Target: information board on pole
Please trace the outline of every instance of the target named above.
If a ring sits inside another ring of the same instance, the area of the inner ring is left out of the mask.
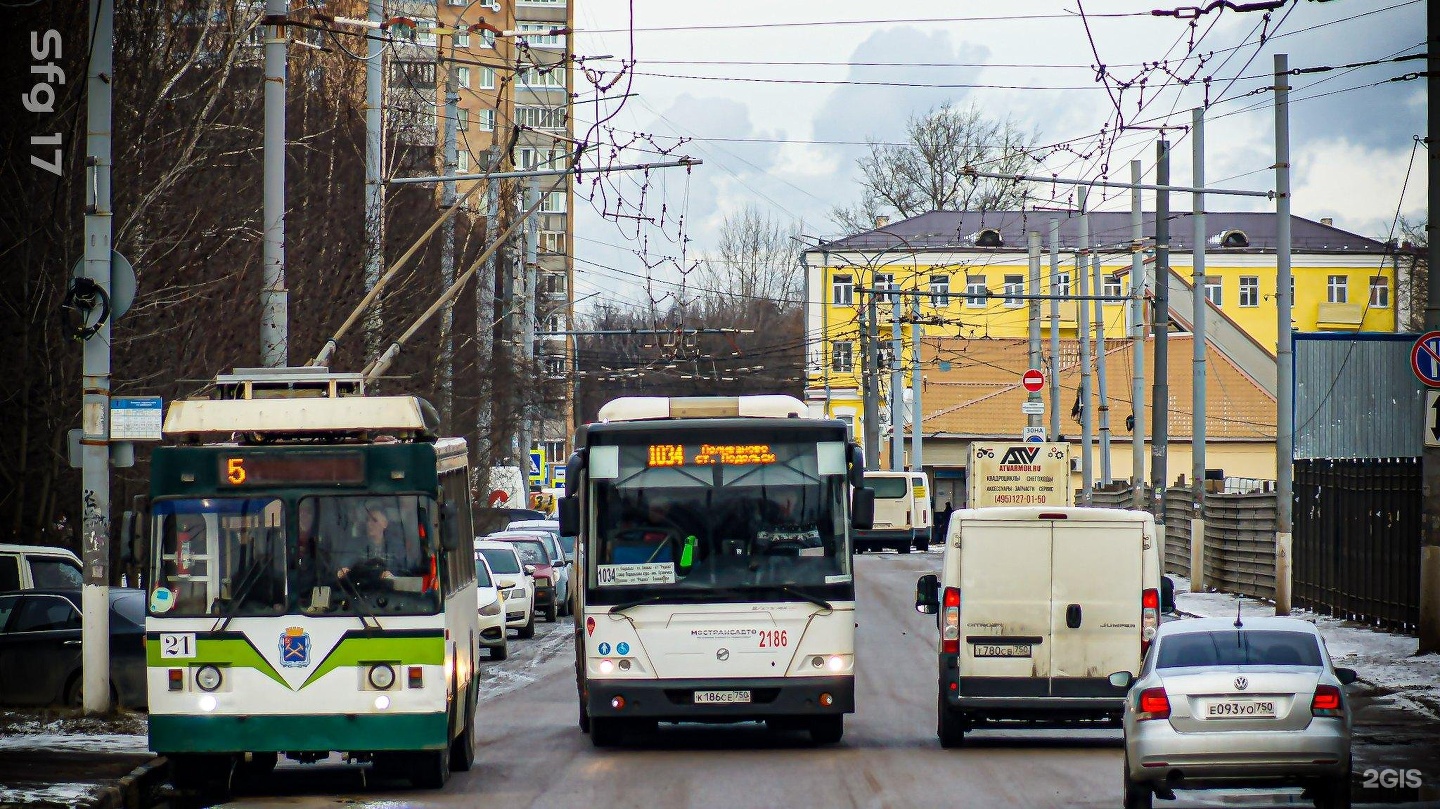
[[[1070,484],[1070,444],[1063,442],[1027,443],[976,442],[971,444],[967,474],[968,506],[974,508],[1005,506],[1073,506],[1073,488]]]

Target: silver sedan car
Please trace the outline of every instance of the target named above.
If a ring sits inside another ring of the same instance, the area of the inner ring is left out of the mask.
[[[1110,678],[1116,686],[1130,685],[1123,718],[1125,742],[1124,792],[1126,809],[1149,809],[1155,796],[1173,798],[1173,790],[1230,787],[1302,786],[1317,807],[1350,807],[1351,717],[1343,686],[1356,680],[1355,671],[1333,667],[1319,632],[1308,621],[1274,616],[1270,618],[1180,620],[1162,624],[1136,678],[1122,671]]]

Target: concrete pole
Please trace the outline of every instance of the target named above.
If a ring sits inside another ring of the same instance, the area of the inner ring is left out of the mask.
[[[1274,58],[1275,104],[1277,240],[1277,463],[1276,588],[1275,599],[1277,615],[1288,615],[1291,608],[1291,569],[1294,412],[1291,271],[1291,206],[1288,99],[1288,54],[1276,54]]]
[[[1049,337],[1050,353],[1049,376],[1050,412],[1048,441],[1060,441],[1061,431],[1060,340],[1059,336],[1060,318],[1060,302],[1058,298],[1059,260],[1059,220],[1056,216],[1049,219],[1048,240],[1050,275],[1050,333]]]
[[[525,200],[525,210],[534,210],[525,223],[525,242],[524,261],[522,269],[524,302],[521,340],[524,347],[524,368],[533,369],[533,378],[544,378],[544,369],[537,369],[537,338],[538,244],[541,214],[536,206],[540,200],[540,179],[532,176],[527,182]],[[543,423],[537,416],[538,406],[524,399],[537,399],[534,387],[523,387],[530,395],[523,398],[521,404],[524,435],[521,442],[522,468],[526,469],[532,444],[540,441]]]
[[[1041,354],[1041,316],[1040,299],[1032,297],[1028,302],[1029,316],[1029,368],[1040,369],[1042,361]],[[1032,296],[1044,294],[1041,289],[1041,273],[1040,269],[1041,249],[1040,234],[1036,231],[1029,231],[1028,236],[1029,266],[1029,289]],[[1039,414],[1030,414],[1027,420],[1028,426],[1038,428],[1043,426],[1043,416]],[[1028,392],[1027,401],[1033,403],[1043,402],[1040,391]]]
[[[1440,651],[1440,448],[1425,447],[1422,458],[1422,538],[1420,572],[1421,581],[1418,619],[1419,653],[1423,654]],[[1440,210],[1440,160],[1433,145],[1429,150],[1429,214],[1427,226],[1428,245],[1438,245],[1436,215]],[[1425,331],[1440,329],[1440,265],[1431,260],[1428,267],[1428,291],[1424,319]],[[1428,21],[1428,69],[1432,77],[1440,73],[1440,43],[1437,39],[1436,28],[1440,22],[1432,14]],[[1429,133],[1440,133],[1440,107],[1432,97],[1429,104]]]
[[[1190,571],[1192,592],[1204,592],[1205,524],[1206,415],[1206,311],[1207,305],[1205,260],[1206,238],[1205,194],[1195,192],[1192,196],[1193,208],[1192,282],[1193,308],[1193,351],[1192,374],[1193,405],[1192,428],[1192,502]],[[1192,111],[1192,154],[1193,188],[1204,188],[1204,109],[1197,108]]]
[[[263,214],[264,230],[262,252],[263,279],[261,329],[261,362],[264,367],[285,367],[288,363],[288,298],[285,286],[285,184],[287,52],[286,43],[287,32],[283,26],[266,25],[264,45]],[[288,13],[288,0],[266,0],[266,16],[284,18]]]
[[[378,283],[384,264],[384,135],[383,126],[384,38],[373,30],[366,33],[367,53],[365,64],[366,93],[365,110],[365,190],[364,223],[366,236],[364,281],[367,293]],[[364,329],[367,356],[375,356],[381,347],[383,319],[381,301],[377,300],[366,317]],[[371,23],[380,24],[386,20],[383,0],[369,0],[367,18]]]
[[[1157,185],[1162,187],[1156,194],[1155,230],[1154,307],[1153,328],[1155,335],[1154,381],[1152,387],[1152,445],[1151,480],[1157,530],[1163,542],[1166,535],[1164,528],[1167,478],[1169,397],[1168,390],[1168,335],[1170,319],[1168,301],[1169,275],[1169,191],[1163,188],[1170,184],[1169,142],[1162,136],[1157,145]]]
[[[493,378],[495,367],[494,351],[496,260],[493,254],[485,261],[476,281],[475,296],[476,320],[476,360],[479,382],[479,398],[476,413],[476,461],[486,461],[478,468],[478,475],[488,482],[489,468],[495,461],[491,439],[493,422]],[[497,182],[487,180],[485,237],[488,242],[496,238],[498,221],[498,193]],[[487,169],[495,166],[495,151],[492,147],[487,158]]]
[[[878,341],[878,308],[875,293],[867,293],[866,309],[862,319],[862,331],[865,347],[864,421],[865,454],[866,468],[872,471],[880,469],[880,463],[878,371],[879,356]]]
[[[111,373],[111,320],[107,320],[83,344],[82,395],[82,551],[84,565],[82,597],[82,660],[83,710],[88,714],[106,713],[110,709],[109,644],[110,469],[109,424]],[[84,274],[109,296],[113,224],[110,195],[112,150],[113,0],[90,0],[90,18],[95,21],[87,77],[87,126],[86,153],[92,198],[86,200],[85,217]]]
[[[917,275],[917,294],[913,295],[911,312],[913,317],[911,325],[912,360],[911,373],[912,411],[911,416],[912,430],[911,447],[911,470],[923,472],[922,388],[923,390],[921,341],[923,334],[923,328],[919,321],[920,311],[920,297],[918,293],[919,280]]]
[[[892,312],[889,407],[892,426],[890,448],[891,461],[890,466],[891,471],[905,470],[904,455],[903,352],[901,318],[902,308],[899,293],[890,293]],[[896,289],[895,282],[891,282],[891,289]]]
[[[1090,505],[1093,500],[1092,416],[1093,412],[1090,370],[1091,363],[1089,310],[1084,297],[1088,295],[1087,270],[1089,251],[1088,216],[1086,201],[1088,189],[1082,186],[1077,189],[1079,208],[1079,239],[1075,262],[1075,283],[1080,299],[1077,304],[1078,316],[1079,358],[1081,367],[1080,380],[1082,486],[1081,505]]]
[[[1097,410],[1100,446],[1100,477],[1102,485],[1107,486],[1112,482],[1111,449],[1107,378],[1106,371],[1104,301],[1096,300],[1094,304],[1095,320],[1095,350],[1096,376],[1098,387]],[[1097,294],[1101,294],[1103,289],[1101,261],[1097,251],[1091,254],[1093,288]]]
[[[1144,304],[1145,276],[1143,246],[1144,241],[1142,199],[1141,189],[1132,188],[1131,213],[1132,239],[1132,265],[1130,277],[1131,311],[1130,333],[1133,349],[1132,388],[1132,509],[1143,510],[1146,504],[1145,489],[1146,484],[1145,467],[1144,385],[1145,371],[1144,360],[1145,338]],[[1142,163],[1134,159],[1131,163],[1131,181],[1137,187],[1142,181]]]
[[[439,407],[442,434],[452,435],[454,334],[454,300],[446,304],[441,314],[439,374],[440,378]],[[444,149],[442,159],[442,174],[448,177],[456,173],[458,158],[458,100],[454,61],[447,61],[438,73],[443,80],[444,108]],[[455,276],[455,215],[447,217],[441,231],[441,289],[448,289],[453,283]],[[441,206],[447,211],[457,204],[457,188],[454,179],[447,179],[441,186]],[[454,35],[451,35],[451,57],[454,57]],[[437,56],[442,52],[437,47]]]

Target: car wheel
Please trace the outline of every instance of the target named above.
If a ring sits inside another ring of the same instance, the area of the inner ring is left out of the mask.
[[[908,554],[911,552],[912,548],[911,544],[907,542],[907,543],[899,546],[895,549],[900,553],[904,554]]]
[[[442,789],[448,779],[450,770],[451,746],[447,745],[443,749],[435,751],[422,751],[415,754],[411,764],[410,781],[415,788],[424,789]]]
[[[622,722],[619,718],[611,717],[590,717],[590,735],[593,746],[599,748],[612,747],[619,744],[623,736],[623,729]]]
[[[64,694],[65,705],[70,708],[79,709],[83,708],[83,672],[76,672],[67,683]],[[111,688],[111,705],[112,711],[119,706],[118,692],[112,681]]]
[[[535,631],[534,627],[535,623],[535,619],[533,608],[529,614],[529,618],[526,625],[517,631],[517,636],[521,639],[530,639],[534,637]]]
[[[1154,796],[1153,790],[1148,784],[1138,783],[1132,780],[1130,776],[1130,770],[1127,757],[1124,762],[1123,779],[1124,803],[1125,809],[1152,809]]]
[[[836,744],[842,739],[844,732],[844,714],[837,714],[818,717],[810,721],[809,732],[812,742],[818,745]]]
[[[548,607],[547,606],[545,620],[550,623],[555,623],[557,619],[558,609],[554,604]]]
[[[497,647],[489,647],[489,659],[493,661],[502,661],[508,659],[508,639],[502,639],[501,645]]]
[[[928,552],[930,545],[931,544],[927,541],[917,543],[917,550],[922,553]]]
[[[947,749],[953,749],[963,746],[966,729],[964,714],[955,710],[946,704],[943,693],[938,697],[938,709],[937,732],[942,748]]]
[[[1350,809],[1352,802],[1350,776],[1348,772],[1343,776],[1338,776],[1322,781],[1313,787],[1313,801],[1317,809]]]

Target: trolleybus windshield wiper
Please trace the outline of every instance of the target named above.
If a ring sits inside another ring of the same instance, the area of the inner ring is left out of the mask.
[[[235,594],[230,601],[221,620],[212,631],[218,632],[225,630],[229,623],[237,614],[240,607],[248,596],[250,591],[261,578],[260,574],[271,561],[273,554],[269,553],[254,559],[239,578],[239,585],[235,590]]]
[[[349,580],[348,576],[338,576],[337,579],[352,598],[352,602],[356,607],[363,614],[359,616],[363,627],[368,633],[372,628],[366,620],[367,615],[374,623],[373,629],[382,629],[381,625],[375,613],[369,608],[359,590],[358,586]]]

